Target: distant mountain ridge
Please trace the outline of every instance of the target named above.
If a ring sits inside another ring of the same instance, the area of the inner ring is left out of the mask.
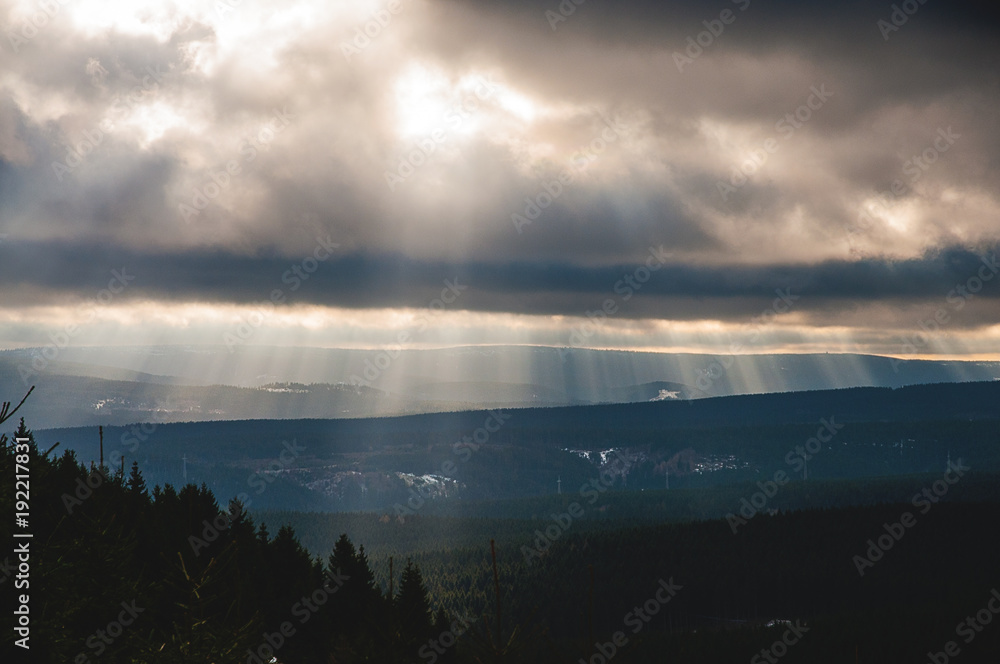
[[[726,356],[613,351],[526,346],[492,346],[400,351],[394,359],[383,351],[242,346],[231,353],[225,346],[110,347],[65,348],[50,362],[33,349],[0,351],[0,389],[12,397],[27,388],[22,376],[26,367],[44,366],[28,380],[38,386],[34,407],[37,425],[46,427],[142,421],[184,421],[360,417],[498,407],[560,406],[701,398],[739,394],[816,390],[864,386],[897,387],[914,384],[992,380],[1000,378],[1000,362],[904,360],[877,356],[824,354]],[[290,382],[302,386],[295,391],[273,391],[267,385]]]

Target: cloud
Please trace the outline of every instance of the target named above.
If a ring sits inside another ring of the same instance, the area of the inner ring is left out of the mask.
[[[971,308],[953,324],[958,326],[990,323],[1000,301],[1000,278],[993,284],[998,246],[979,254],[955,247],[913,260],[870,259],[806,264],[709,266],[671,262],[666,248],[651,249],[638,263],[593,265],[544,262],[423,261],[400,255],[327,252],[317,248],[315,258],[266,252],[251,256],[216,250],[147,252],[103,245],[52,243],[19,246],[12,256],[0,264],[0,278],[9,288],[1,295],[5,306],[15,307],[92,299],[105,285],[113,269],[135,276],[121,300],[251,304],[268,300],[276,288],[287,303],[349,309],[423,308],[452,282],[461,285],[463,294],[457,306],[463,310],[549,316],[556,315],[581,316],[613,299],[619,318],[740,321],[758,313],[783,293],[792,295],[795,312],[820,325],[840,320],[852,310],[864,312],[893,302],[898,306],[936,308],[962,288],[971,297],[990,303]],[[59,268],[39,270],[37,265],[51,265]]]
[[[444,279],[459,276],[470,283],[469,310],[575,316],[597,305],[653,246],[667,246],[672,263],[647,284],[621,314],[632,319],[731,320],[754,314],[778,287],[802,291],[801,313],[816,325],[863,324],[865,316],[906,321],[913,306],[931,306],[971,273],[980,254],[1000,242],[1000,201],[996,192],[1000,131],[991,118],[1000,98],[994,46],[1000,30],[994,7],[983,2],[923,3],[886,39],[877,21],[891,20],[892,3],[696,2],[586,2],[555,25],[545,11],[559,12],[559,3],[408,0],[373,25],[380,3],[255,2],[220,12],[199,3],[139,3],[102,11],[100,3],[81,0],[65,6],[25,44],[4,43],[4,74],[0,81],[0,215],[6,307],[86,297],[112,267],[135,266],[138,277],[130,298],[239,304],[263,298],[288,267],[313,250],[317,236],[330,237],[342,247],[295,296],[304,303],[347,308],[422,306]],[[11,34],[21,35],[33,3],[3,2],[0,14]],[[686,53],[688,38],[718,27],[722,10],[733,12],[721,32]],[[971,308],[963,325],[986,324],[990,307]],[[813,92],[819,87],[831,92],[817,107]],[[678,71],[678,52],[691,59]]]

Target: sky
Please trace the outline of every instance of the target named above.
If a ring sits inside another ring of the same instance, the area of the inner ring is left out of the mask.
[[[146,2],[0,0],[0,347],[142,344],[267,344],[336,347],[424,347],[491,343],[706,352],[864,352],[898,357],[1000,358],[1000,121],[1000,24],[989,2],[832,3],[750,0],[716,2],[407,0]]]

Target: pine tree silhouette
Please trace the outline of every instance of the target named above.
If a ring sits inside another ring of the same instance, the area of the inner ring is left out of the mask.
[[[135,497],[145,496],[147,492],[147,487],[137,462],[133,461],[130,474],[127,483],[127,487],[130,494]]]

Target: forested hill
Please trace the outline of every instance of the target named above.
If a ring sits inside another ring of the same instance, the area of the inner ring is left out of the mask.
[[[508,441],[538,431],[560,431],[562,435],[548,434],[542,442],[557,444],[575,441],[584,432],[613,427],[619,434],[639,430],[720,426],[761,425],[776,426],[817,422],[821,418],[833,416],[840,422],[907,422],[1000,420],[1000,381],[906,386],[901,388],[861,388],[721,397],[700,400],[516,409],[503,411],[511,416],[504,421],[497,437]],[[253,420],[226,422],[158,424],[158,436],[169,435],[181,451],[188,447],[204,452],[206,443],[219,445],[219,454],[244,452],[248,443],[259,439],[280,440],[292,433],[303,439],[335,440],[338,451],[365,451],[384,445],[434,441],[453,442],[482,426],[490,411],[467,411],[378,418],[319,420]],[[40,440],[53,442],[60,440],[86,460],[97,450],[92,426],[39,431]],[[112,434],[127,431],[130,427],[108,427]]]
[[[314,664],[318,662],[434,662],[438,664],[534,664],[609,660],[593,653],[613,653],[616,664],[679,661],[695,664],[749,660],[785,638],[793,624],[801,637],[786,661],[816,663],[922,661],[956,638],[956,625],[975,615],[977,631],[959,631],[963,663],[996,662],[1000,631],[987,627],[1000,579],[995,563],[1000,527],[996,503],[891,504],[755,516],[735,532],[727,520],[595,530],[567,518],[542,524],[533,532],[479,522],[480,542],[418,553],[404,540],[389,583],[390,562],[341,537],[317,559],[304,549],[290,527],[273,534],[234,503],[224,512],[211,491],[193,486],[148,488],[139,468],[118,475],[80,467],[69,452],[56,459],[42,454],[23,424],[14,435],[29,440],[25,454],[32,473],[31,525],[35,536],[31,559],[32,659],[33,663],[178,664],[188,662]],[[1,437],[0,470],[14,474],[14,446]],[[12,491],[0,491],[0,503],[13,512]],[[496,540],[496,567],[491,566],[492,547],[486,536]]]
[[[941,472],[950,458],[963,460],[978,471],[1000,470],[1000,382],[985,382],[722,397],[700,400],[428,414],[388,418],[325,420],[260,420],[136,425],[104,428],[105,458],[113,467],[138,461],[151,484],[204,483],[226,499],[243,494],[253,500],[252,508],[336,511],[383,510],[411,500],[414,490],[430,501],[504,499],[557,493],[558,487],[570,493],[616,463],[615,490],[664,489],[692,488],[753,482],[781,468],[799,478],[805,478],[804,456],[794,451],[820,432],[837,435],[807,462],[809,479],[853,478]],[[58,442],[85,463],[99,460],[99,436],[95,427],[38,431],[36,435],[45,449]]]

